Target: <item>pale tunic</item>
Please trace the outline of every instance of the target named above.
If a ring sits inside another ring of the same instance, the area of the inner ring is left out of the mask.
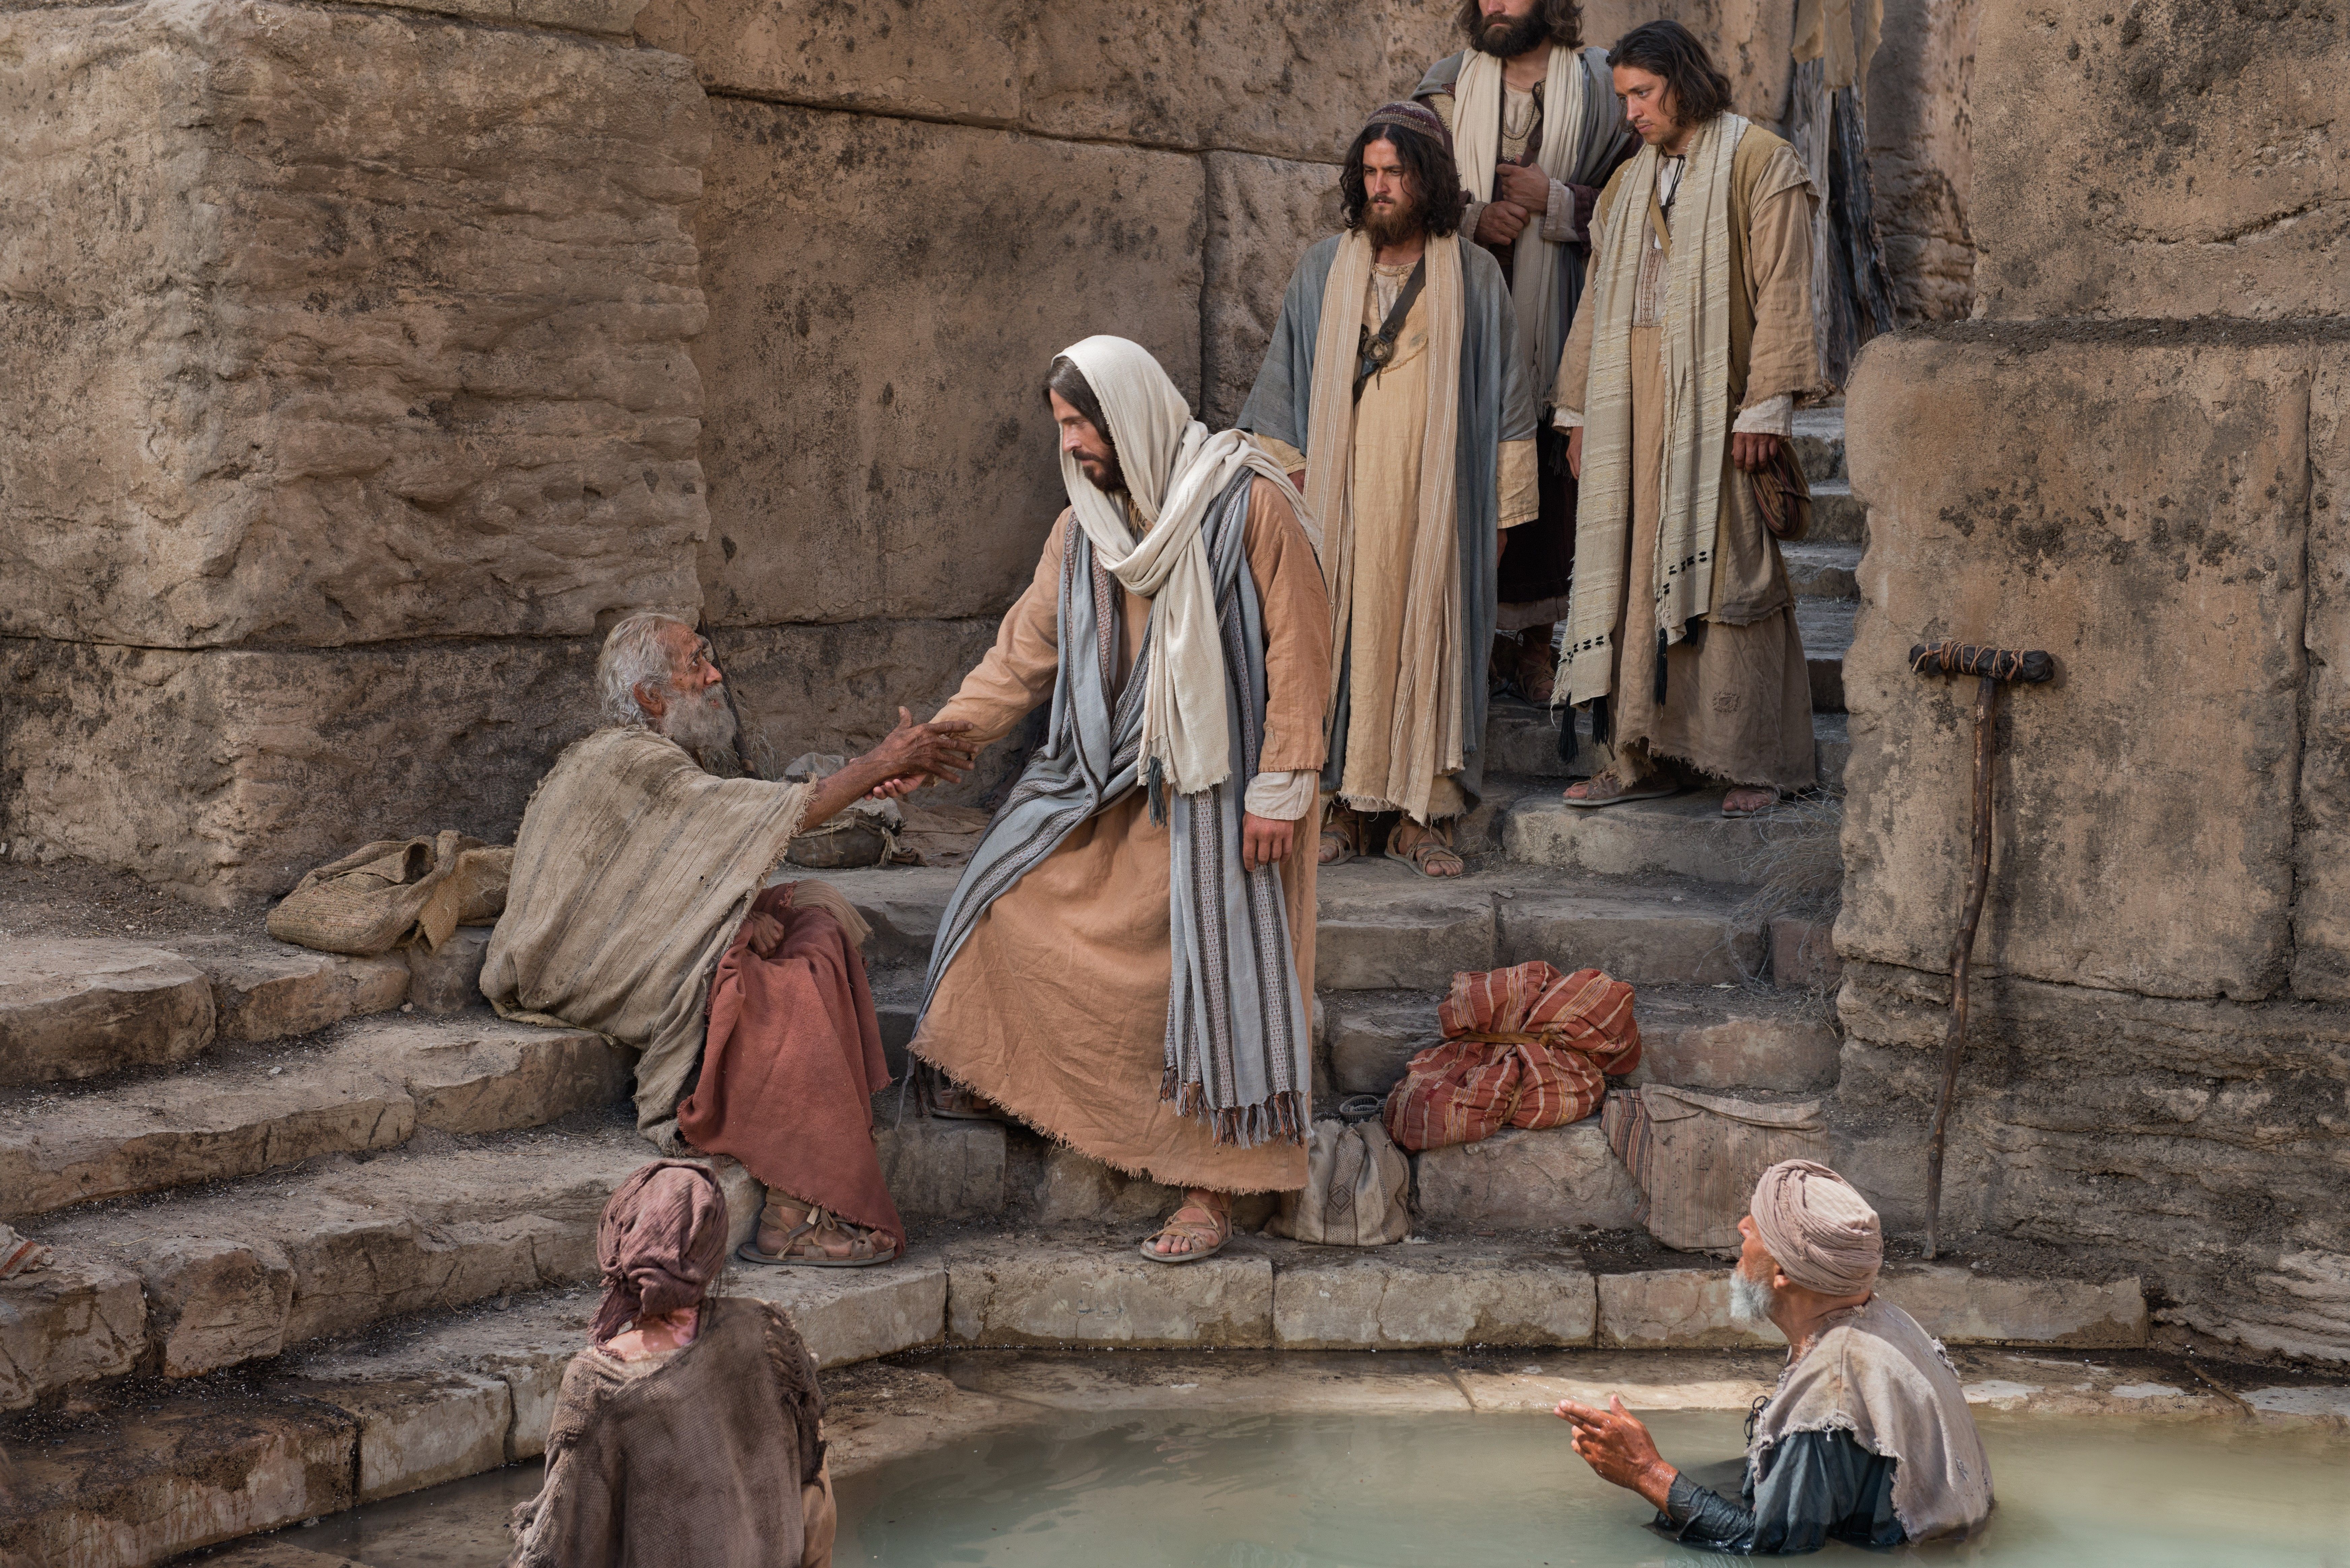
[[[1666,431],[1662,329],[1657,314],[1667,253],[1645,247],[1632,329],[1632,486],[1626,594],[1616,621],[1617,666],[1609,697],[1615,776],[1629,784],[1666,757],[1735,784],[1801,789],[1816,783],[1809,677],[1783,558],[1752,503],[1750,483],[1725,451],[1725,500],[1717,546],[1712,614],[1666,653],[1666,701],[1655,701],[1657,623],[1653,586]],[[1752,165],[1753,189],[1783,188],[1753,206],[1744,234],[1732,239],[1744,274],[1733,289],[1733,310],[1752,327],[1732,334],[1733,406],[1751,410],[1809,387],[1814,362],[1809,294],[1811,205],[1791,151],[1778,143]],[[1555,394],[1565,424],[1579,423],[1586,392],[1596,311],[1579,312],[1566,343]],[[1614,221],[1619,179],[1604,192],[1593,223],[1594,234]],[[1586,290],[1594,288],[1602,247],[1594,244]]]
[[[938,984],[912,1052],[1049,1137],[1118,1169],[1173,1186],[1239,1193],[1300,1189],[1305,1180],[1305,1149],[1280,1139],[1247,1148],[1216,1144],[1207,1123],[1160,1099],[1170,978],[1170,855],[1167,827],[1150,823],[1145,792],[1138,788],[1080,826],[982,916]],[[1255,481],[1243,544],[1267,628],[1267,704],[1259,775],[1319,769],[1323,759],[1329,645],[1327,597],[1311,545],[1270,481]],[[1047,539],[1031,584],[1003,620],[996,644],[936,719],[968,722],[981,745],[1001,739],[1052,693],[1058,670],[1058,591],[1069,514],[1065,511]],[[1312,997],[1316,835],[1304,821],[1280,872],[1301,993]],[[1150,603],[1120,588],[1121,688],[1141,647]]]
[[[1357,409],[1348,494],[1355,535],[1355,565],[1351,602],[1332,611],[1347,618],[1350,721],[1337,795],[1349,805],[1372,813],[1397,810],[1412,793],[1408,759],[1396,745],[1392,716],[1409,650],[1404,648],[1406,589],[1418,536],[1421,462],[1429,392],[1429,330],[1424,294],[1406,315],[1389,363],[1367,381]],[[1535,443],[1525,440],[1500,442],[1500,527],[1505,530],[1532,520],[1539,511]],[[1414,265],[1375,265],[1366,292],[1363,324],[1375,332],[1382,326]],[[1451,775],[1442,775],[1429,793],[1428,821],[1458,816],[1468,808],[1465,794]],[[1258,437],[1293,472],[1305,467],[1304,454],[1279,441]]]

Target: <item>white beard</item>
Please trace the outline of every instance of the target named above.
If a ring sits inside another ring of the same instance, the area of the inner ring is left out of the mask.
[[[678,696],[658,723],[659,731],[701,759],[725,753],[733,746],[739,731],[723,684],[714,684],[695,697]]]
[[[1733,1321],[1743,1327],[1758,1331],[1771,1325],[1771,1313],[1775,1304],[1775,1293],[1768,1282],[1753,1280],[1742,1270],[1733,1270],[1731,1279],[1730,1314]]]

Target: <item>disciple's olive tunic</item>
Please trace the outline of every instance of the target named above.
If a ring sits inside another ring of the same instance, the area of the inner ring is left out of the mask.
[[[1051,855],[988,908],[939,982],[912,1051],[1048,1136],[1124,1172],[1181,1187],[1242,1193],[1302,1188],[1306,1175],[1305,1148],[1279,1139],[1247,1148],[1215,1143],[1207,1123],[1160,1099],[1169,1007],[1170,864],[1168,829],[1150,822],[1145,792],[1137,788],[1076,828]],[[1322,765],[1329,641],[1326,595],[1311,544],[1273,483],[1254,482],[1243,545],[1266,625],[1267,699],[1261,773],[1313,772]],[[999,740],[1053,692],[1058,668],[1058,592],[1069,514],[1065,511],[1045,543],[1033,582],[1003,620],[996,644],[936,719],[969,722],[982,745]],[[1280,869],[1301,994],[1312,998],[1316,826],[1309,815]],[[1150,602],[1119,589],[1121,687],[1141,647]]]

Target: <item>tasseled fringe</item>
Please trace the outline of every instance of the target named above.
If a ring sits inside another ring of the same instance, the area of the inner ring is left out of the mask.
[[[1592,738],[1595,745],[1604,745],[1609,743],[1612,734],[1612,724],[1609,700],[1605,695],[1592,700],[1587,705],[1592,717]]]
[[[1209,1124],[1214,1143],[1249,1148],[1278,1139],[1300,1146],[1306,1140],[1305,1095],[1296,1090],[1278,1092],[1260,1105],[1211,1111],[1206,1105],[1204,1085],[1193,1082],[1178,1083],[1176,1068],[1170,1066],[1163,1070],[1159,1100],[1173,1104],[1180,1116],[1201,1118]]]
[[[1660,708],[1666,703],[1668,685],[1668,650],[1670,644],[1667,634],[1661,628],[1657,636],[1654,680],[1653,701]]]
[[[1164,826],[1167,821],[1167,810],[1163,764],[1160,759],[1152,756],[1148,762],[1146,771],[1147,794],[1149,819],[1154,826]]]

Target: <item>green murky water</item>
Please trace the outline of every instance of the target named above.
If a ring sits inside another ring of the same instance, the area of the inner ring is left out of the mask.
[[[1601,1485],[1568,1449],[1565,1425],[1548,1416],[1378,1415],[1064,1417],[1056,1425],[982,1438],[900,1460],[841,1483],[840,1568],[922,1568],[948,1564],[1143,1568],[1417,1568],[1426,1564],[1640,1565],[1723,1562],[1647,1529],[1650,1511],[1636,1496]],[[2142,1426],[2108,1421],[1985,1423],[2000,1508],[1987,1532],[1970,1543],[1903,1549],[1893,1559],[1989,1568],[2350,1568],[2350,1443],[2340,1436],[2202,1424]],[[1661,1413],[1650,1421],[1664,1453],[1707,1484],[1735,1489],[1742,1419],[1729,1414]],[[1888,1555],[1832,1544],[1813,1562],[1881,1562]]]

